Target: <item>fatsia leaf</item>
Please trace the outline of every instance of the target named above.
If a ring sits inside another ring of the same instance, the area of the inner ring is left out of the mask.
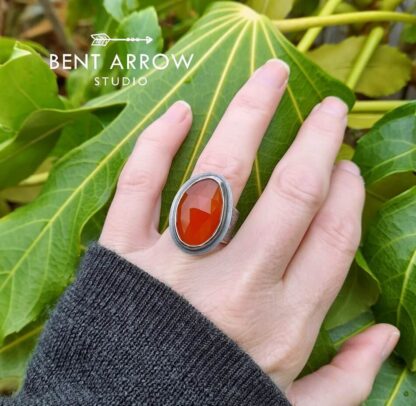
[[[115,20],[120,21],[131,13],[139,8],[139,0],[104,0],[103,3],[105,9]]]
[[[357,262],[354,262],[343,286],[326,317],[324,325],[326,329],[331,329],[349,322],[362,313],[368,310],[377,300],[379,293],[377,282],[363,269],[359,266]]]
[[[397,49],[388,45],[380,45],[378,47],[364,70],[355,90],[358,92],[371,97],[380,97],[392,94],[403,88],[409,80],[411,75],[412,63],[408,56]],[[366,39],[363,35],[359,37],[350,37],[338,44],[329,44],[323,45],[307,53],[308,57],[335,77],[345,82],[359,53]]]
[[[364,331],[369,327],[375,324],[374,316],[371,310],[367,310],[357,316],[351,320],[343,324],[333,328],[329,330],[327,330],[334,347],[338,349],[346,342],[351,338]]]
[[[320,2],[320,0],[295,0],[291,15],[295,17],[304,16],[308,16],[312,15],[316,11],[319,6]]]
[[[27,363],[43,327],[43,323],[35,322],[37,323],[32,323],[19,333],[9,336],[0,350],[0,394],[9,394],[17,390],[24,376]]]
[[[290,12],[292,8],[295,1],[293,0],[288,0],[284,1],[280,0],[249,0],[247,3],[248,6],[251,7],[259,13],[263,14],[272,19],[282,19],[286,17]]]
[[[216,0],[191,0],[191,4],[193,8],[197,13],[202,14],[209,5],[215,1]]]
[[[363,405],[366,406],[407,406],[416,404],[416,373],[411,373],[401,359],[393,355],[384,363],[377,377],[373,386],[373,389],[369,397]]]
[[[366,202],[363,215],[363,233],[367,229],[369,224],[371,224],[372,220],[375,216],[382,205],[392,198],[406,191],[415,185],[415,174],[411,172],[407,172],[403,173],[399,173],[391,175],[366,188]]]
[[[43,162],[54,147],[61,131],[65,126],[77,120],[81,120],[93,109],[85,108],[87,109],[71,110],[64,111],[60,110],[43,109],[32,112],[22,126],[15,138],[0,145],[0,188],[5,188],[16,184],[34,172],[39,165]]]
[[[55,76],[48,66],[39,55],[27,46],[15,41],[5,38],[0,38],[0,49],[3,49],[0,58],[0,142],[12,139],[21,126],[29,114],[43,108],[61,108],[64,106],[58,96],[58,89]]]
[[[191,174],[197,158],[210,137],[231,99],[253,71],[270,58],[280,57],[291,65],[291,77],[288,88],[258,153],[255,168],[239,203],[241,217],[244,218],[257,199],[276,164],[293,140],[301,123],[316,103],[331,94],[343,98],[351,107],[354,97],[347,88],[329,76],[305,58],[278,32],[270,21],[240,3],[216,3],[191,31],[172,48],[168,55],[194,55],[189,69],[172,65],[164,71],[151,71],[148,75],[148,86],[140,88],[134,85],[90,103],[90,108],[124,102],[126,107],[100,134],[73,150],[60,160],[50,175],[42,193],[37,200],[0,220],[0,340],[21,329],[38,316],[45,306],[56,300],[69,281],[78,260],[80,236],[83,226],[111,197],[118,175],[140,132],[171,105],[175,100],[184,99],[192,105],[194,113],[193,127],[175,160],[163,195],[161,221],[162,228],[166,227],[170,204],[178,188]]]
[[[367,185],[374,183],[393,174],[403,172],[416,171],[416,101],[403,106],[389,113],[374,126],[364,137],[359,140],[354,158],[355,162],[360,166]]]
[[[402,37],[404,41],[410,44],[415,44],[416,42],[416,25],[407,25],[403,31]]]
[[[63,128],[62,133],[55,147],[51,153],[52,157],[62,157],[71,150],[80,145],[102,131],[104,127],[103,124],[97,116],[92,113],[86,113],[73,122],[70,122]]]
[[[83,103],[87,100],[97,96],[112,92],[121,86],[116,82],[113,86],[110,80],[107,85],[97,85],[95,81],[95,77],[121,78],[125,76],[128,78],[139,77],[147,72],[140,69],[139,62],[135,65],[136,69],[126,69],[127,53],[137,57],[137,61],[140,61],[140,54],[145,54],[151,59],[156,53],[160,52],[163,46],[163,39],[156,12],[154,8],[150,7],[139,12],[134,12],[120,21],[114,31],[114,37],[119,38],[137,37],[142,39],[148,36],[153,39],[149,44],[142,42],[110,42],[104,47],[93,47],[93,53],[100,55],[96,69],[91,69],[81,68],[72,72],[68,81],[68,90],[70,98],[76,105]],[[116,56],[123,65],[123,69],[111,66]],[[92,57],[89,62],[91,67]]]
[[[367,232],[362,249],[363,255],[369,267],[379,281],[381,289],[380,297],[374,309],[377,320],[391,323],[397,326],[401,332],[401,338],[396,350],[406,361],[409,368],[414,371],[416,367],[416,232],[416,186],[411,189],[387,202],[381,209]]]

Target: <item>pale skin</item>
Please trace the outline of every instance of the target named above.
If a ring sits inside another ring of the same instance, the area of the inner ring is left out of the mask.
[[[202,256],[185,254],[173,242],[168,231],[158,233],[161,194],[173,159],[190,129],[192,122],[191,108],[183,101],[176,102],[158,119],[143,131],[119,178],[117,189],[99,242],[165,283],[185,298],[247,352],[296,406],[357,406],[368,397],[375,378],[383,362],[393,350],[399,338],[399,332],[393,325],[377,324],[347,341],[332,362],[310,375],[296,380],[308,359],[325,316],[342,286],[360,240],[362,211],[364,202],[364,184],[358,168],[351,162],[343,161],[333,166],[342,142],[347,122],[347,106],[336,97],[328,97],[310,113],[291,147],[276,167],[262,195],[230,243]],[[282,61],[271,60],[256,71],[234,98],[196,164],[194,174],[212,172],[222,174],[230,183],[236,205],[251,172],[256,152],[286,88],[289,70]]]

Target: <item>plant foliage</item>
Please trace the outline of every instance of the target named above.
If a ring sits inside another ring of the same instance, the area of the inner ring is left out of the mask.
[[[351,26],[346,36],[336,44],[323,44],[316,29],[286,36],[276,29],[276,21],[287,17],[355,10],[358,15],[369,8],[391,10],[399,1],[361,1],[343,2],[338,10],[328,2],[315,0],[223,2],[192,0],[169,1],[131,0],[70,0],[67,7],[66,29],[75,38],[81,35],[79,27],[89,24],[93,32],[105,32],[112,37],[153,37],[153,43],[117,42],[88,50],[101,56],[98,67],[60,73],[59,87],[53,72],[44,62],[45,52],[41,45],[0,37],[0,222],[0,392],[12,392],[20,386],[26,365],[49,311],[73,278],[79,259],[89,242],[97,238],[119,173],[141,131],[179,98],[191,103],[194,115],[192,129],[174,162],[162,199],[161,229],[165,229],[171,200],[179,187],[190,175],[197,159],[233,96],[255,69],[271,58],[279,57],[290,65],[291,75],[287,90],[259,150],[252,174],[239,203],[242,221],[259,197],[274,167],[290,145],[303,121],[315,105],[328,95],[340,96],[352,108],[355,101],[353,89],[358,97],[375,98],[409,91],[412,75],[413,25],[407,23],[400,37],[404,45],[394,46],[383,39],[373,44],[368,39],[373,26],[361,23]],[[367,191],[362,243],[343,288],[328,314],[303,374],[312,372],[329,361],[346,340],[376,322],[388,322],[396,325],[403,333],[396,353],[384,364],[366,405],[416,405],[416,102],[410,102],[386,114],[391,105],[381,101],[370,102],[359,100],[350,116],[350,128],[338,158],[353,159],[361,168]],[[172,64],[166,69],[108,69],[109,63],[116,55],[147,53],[151,58],[161,52],[170,58],[182,55],[192,60],[189,66],[181,65],[177,70]],[[117,78],[147,78],[147,85],[96,87],[94,81],[96,75]],[[300,42],[318,45],[303,54],[294,45]],[[356,75],[358,80],[351,81],[351,72]]]

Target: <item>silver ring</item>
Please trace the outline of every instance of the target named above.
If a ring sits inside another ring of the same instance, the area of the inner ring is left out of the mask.
[[[224,177],[213,173],[205,173],[193,177],[183,184],[177,193],[172,203],[169,218],[169,227],[171,236],[178,247],[189,254],[200,254],[209,252],[220,244],[227,244],[232,238],[233,230],[238,218],[238,211],[234,208],[231,187]]]

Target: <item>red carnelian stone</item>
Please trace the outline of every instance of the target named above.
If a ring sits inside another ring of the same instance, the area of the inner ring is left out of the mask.
[[[193,184],[182,196],[177,209],[176,225],[179,238],[186,244],[190,246],[195,246],[203,244],[209,240],[215,233],[220,223],[224,204],[221,188],[217,182],[211,179],[204,179]]]

